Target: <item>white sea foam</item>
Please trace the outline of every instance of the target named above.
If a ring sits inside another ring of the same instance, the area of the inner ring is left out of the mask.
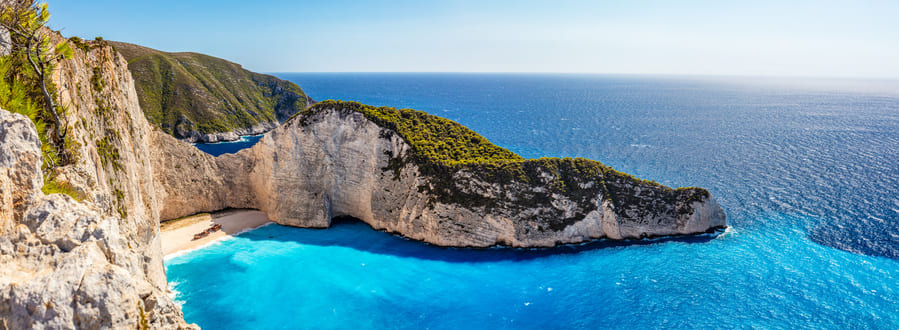
[[[733,226],[727,226],[723,233],[721,233],[715,237],[715,239],[722,238],[728,236],[736,235],[737,231]]]
[[[168,285],[167,295],[173,302],[181,308],[185,302],[186,301],[182,300],[177,299],[177,298],[180,293],[176,288],[178,284],[181,284],[178,282],[169,282]]]

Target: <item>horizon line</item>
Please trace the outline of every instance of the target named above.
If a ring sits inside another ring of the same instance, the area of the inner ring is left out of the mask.
[[[873,76],[823,76],[786,75],[742,74],[701,74],[679,73],[623,73],[601,72],[559,72],[537,71],[530,72],[522,71],[260,71],[260,73],[269,74],[386,74],[495,74],[518,75],[594,75],[617,76],[639,76],[672,77],[735,78],[755,78],[762,79],[766,78],[787,79],[841,80],[867,80],[890,81],[899,83],[899,77]]]

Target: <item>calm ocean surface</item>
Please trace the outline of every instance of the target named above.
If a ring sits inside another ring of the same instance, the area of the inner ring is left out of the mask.
[[[595,244],[544,251],[442,249],[376,232],[362,223],[340,222],[328,230],[298,229],[272,225],[167,261],[168,277],[189,322],[212,328],[397,328],[408,329],[509,328],[712,328],[751,327],[774,328],[899,328],[899,82],[875,81],[575,75],[437,74],[277,74],[300,85],[314,100],[338,99],[422,110],[465,124],[497,144],[527,157],[557,156],[594,158],[624,172],[672,186],[700,186],[708,188],[727,212],[730,229],[718,238],[674,240],[638,245]]]
[[[261,135],[243,136],[238,140],[226,142],[212,143],[195,143],[194,146],[201,150],[214,156],[218,156],[227,153],[235,153],[240,150],[250,147],[256,144],[264,135],[260,134]]]

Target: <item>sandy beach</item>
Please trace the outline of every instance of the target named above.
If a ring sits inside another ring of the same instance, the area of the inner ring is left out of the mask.
[[[163,254],[167,256],[177,252],[196,248],[214,241],[249,229],[257,228],[270,222],[265,213],[255,210],[228,210],[212,213],[203,213],[179,219],[163,222],[160,226],[161,239]],[[220,223],[221,229],[199,239],[194,240],[194,235],[202,232],[215,225]]]

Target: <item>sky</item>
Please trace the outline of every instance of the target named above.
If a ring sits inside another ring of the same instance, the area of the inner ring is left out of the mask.
[[[366,1],[331,0],[321,1],[150,0],[136,1],[106,0],[49,0],[50,26],[68,36],[125,41],[170,52],[191,51],[224,58],[258,72],[543,72],[580,73],[882,78],[899,79],[899,1],[828,1],[757,0],[753,1],[643,1],[577,1],[569,0],[467,1],[378,0]]]

